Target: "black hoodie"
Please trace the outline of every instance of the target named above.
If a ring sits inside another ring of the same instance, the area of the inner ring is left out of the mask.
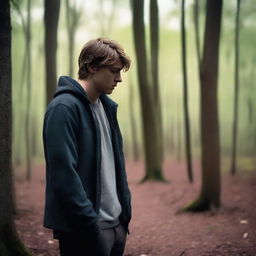
[[[57,91],[53,99],[48,106],[44,119],[43,138],[46,163],[46,198],[45,207],[44,226],[59,232],[99,232],[98,217],[100,202],[100,163],[101,159],[100,140],[100,131],[91,109],[91,105],[84,90],[79,83],[69,77],[63,76],[59,79]],[[131,215],[130,192],[128,187],[124,161],[122,139],[116,116],[117,108],[117,104],[104,94],[100,98],[103,105],[110,124],[115,161],[117,189],[119,199],[122,209],[120,220],[127,230]]]

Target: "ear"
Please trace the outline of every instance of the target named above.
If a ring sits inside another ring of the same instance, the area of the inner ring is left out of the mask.
[[[93,74],[94,73],[95,73],[97,69],[95,69],[97,68],[89,64],[87,66],[88,71]]]

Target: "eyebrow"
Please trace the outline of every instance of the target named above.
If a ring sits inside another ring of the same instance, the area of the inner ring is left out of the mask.
[[[124,68],[123,67],[119,67],[121,66],[117,67],[111,67],[112,70],[120,71]]]

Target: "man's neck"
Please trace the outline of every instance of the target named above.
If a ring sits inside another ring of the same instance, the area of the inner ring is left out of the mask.
[[[95,91],[94,86],[89,82],[91,81],[83,80],[78,79],[77,82],[78,80],[78,82],[82,87],[85,91],[91,103],[95,103],[98,99],[100,95]]]

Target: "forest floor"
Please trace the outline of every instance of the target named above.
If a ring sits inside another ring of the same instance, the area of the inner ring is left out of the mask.
[[[195,182],[192,186],[187,180],[184,163],[167,162],[164,165],[164,174],[169,183],[149,182],[138,184],[143,176],[143,164],[128,162],[127,167],[128,178],[132,195],[133,216],[130,226],[130,234],[127,240],[125,256],[226,256],[256,256],[256,172],[240,171],[234,176],[227,174],[222,174],[222,205],[221,209],[200,213],[177,213],[182,207],[196,198],[200,188],[200,175],[199,168],[195,168]],[[16,184],[16,193],[18,213],[15,219],[19,235],[29,250],[36,256],[58,256],[58,241],[53,239],[51,231],[42,227],[43,218],[45,175],[44,166],[37,166],[34,170],[31,183],[24,182],[20,177]]]

